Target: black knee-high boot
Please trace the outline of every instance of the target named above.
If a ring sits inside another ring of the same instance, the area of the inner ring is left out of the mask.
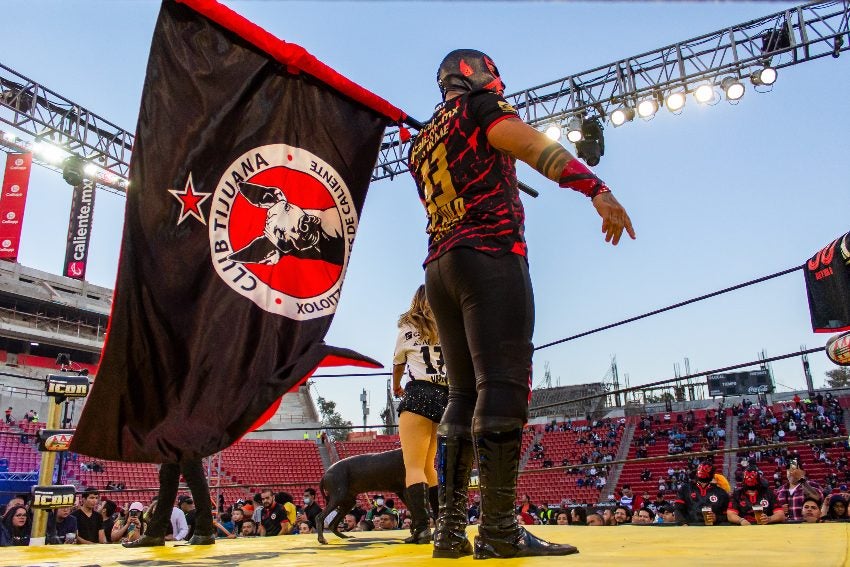
[[[159,546],[163,545],[178,489],[180,473],[180,465],[171,463],[161,464],[159,472],[159,488],[156,506],[147,526],[145,534],[135,541],[124,543],[123,546],[129,548]]]
[[[212,519],[212,506],[210,494],[203,466],[202,459],[181,462],[181,468],[187,484],[191,492],[195,505],[195,528],[192,536],[188,542],[192,545],[209,545],[215,543],[214,530]]]
[[[481,520],[479,531],[474,543],[474,559],[564,555],[578,553],[578,549],[570,545],[549,543],[534,536],[518,524],[514,507],[522,437],[522,421],[514,418],[475,418],[473,421],[475,448],[478,459],[481,499]]]
[[[411,536],[405,539],[403,542],[417,544],[430,543],[432,534],[429,526],[428,505],[428,484],[423,482],[411,485],[406,487],[407,505],[412,517],[412,521],[410,530]]]
[[[430,508],[431,517],[433,518],[435,525],[439,515],[439,485],[435,486],[429,487],[428,492],[428,496]]]
[[[466,536],[468,488],[473,456],[473,445],[469,428],[460,428],[456,426],[442,425],[438,428],[438,468],[439,490],[439,510],[434,539],[433,558],[458,558],[472,554],[472,547]]]

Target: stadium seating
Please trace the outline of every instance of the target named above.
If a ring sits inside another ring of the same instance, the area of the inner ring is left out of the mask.
[[[668,459],[660,460],[646,463],[635,462],[624,465],[617,484],[618,491],[626,484],[630,485],[634,493],[638,495],[645,491],[654,497],[658,490],[658,478],[662,477],[667,481],[668,475],[668,469],[673,468],[678,471],[681,467],[687,470],[687,463],[671,454]],[[647,457],[662,457],[668,455],[668,432],[675,427],[683,428],[683,423],[677,423],[677,418],[680,414],[684,420],[687,414],[683,412],[669,412],[670,418],[669,422],[662,420],[652,425],[652,429],[656,434],[656,445],[646,445]],[[689,434],[701,437],[699,441],[694,443],[692,451],[698,451],[706,449],[704,440],[698,433],[705,423],[706,415],[706,410],[699,410],[694,412],[694,430]],[[628,453],[628,459],[635,459],[639,444],[639,438],[646,432],[636,428]],[[640,475],[644,469],[650,469],[651,477],[649,481],[643,481]],[[675,495],[675,489],[666,482],[667,488],[665,495],[670,498]],[[722,456],[716,456],[714,461],[718,471],[722,471]],[[719,425],[725,428],[725,417],[721,415]],[[723,448],[725,441],[720,441],[717,448]],[[717,424],[716,414],[712,423]]]

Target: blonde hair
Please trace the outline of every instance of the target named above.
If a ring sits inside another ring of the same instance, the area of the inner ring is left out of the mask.
[[[424,342],[430,345],[438,344],[439,340],[436,323],[425,293],[425,285],[420,285],[414,294],[411,304],[410,309],[404,313],[399,317],[398,326],[400,327],[405,324],[409,324],[417,331]]]

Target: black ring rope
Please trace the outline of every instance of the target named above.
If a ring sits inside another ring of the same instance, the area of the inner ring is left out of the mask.
[[[587,331],[535,347],[536,351],[579,338],[628,323],[684,306],[729,292],[785,275],[801,269],[803,266],[801,265],[729,287],[652,311]]]

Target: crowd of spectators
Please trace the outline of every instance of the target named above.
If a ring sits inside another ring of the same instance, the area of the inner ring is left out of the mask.
[[[558,432],[576,432],[574,447],[557,455],[547,454],[547,449],[541,441],[534,442],[530,449],[530,460],[542,460],[542,468],[551,468],[556,464],[567,468],[566,473],[574,477],[576,486],[580,488],[587,487],[601,489],[606,485],[609,472],[608,463],[614,460],[620,436],[625,427],[625,420],[606,418],[599,420],[589,420],[581,424],[574,423],[569,419],[560,423],[553,421],[543,427],[543,433]],[[592,465],[588,467],[576,467],[580,465]]]
[[[629,485],[596,506],[583,506],[564,498],[559,504],[535,503],[525,494],[516,507],[517,520],[524,525],[538,524],[603,526],[664,524],[669,525],[759,525],[789,522],[812,523],[850,520],[850,472],[847,441],[835,444],[814,443],[793,448],[768,448],[768,444],[795,439],[807,440],[840,435],[844,412],[832,394],[818,395],[806,400],[796,398],[782,406],[763,406],[749,402],[706,412],[704,418],[697,419],[693,411],[676,415],[640,416],[635,434],[638,457],[646,456],[648,447],[664,442],[670,455],[722,446],[726,435],[723,425],[725,410],[737,419],[738,444],[745,449],[735,472],[736,490],[732,491],[726,479],[714,471],[714,462],[691,459],[668,467],[666,474],[657,476],[657,491],[634,493]],[[49,511],[46,544],[106,544],[133,541],[143,535],[157,501],[117,503],[92,489],[80,494],[78,505]],[[315,517],[321,511],[314,488],[305,489],[298,504],[290,493],[264,490],[250,498],[225,506],[223,499],[214,508],[217,538],[285,536],[315,533]],[[574,446],[567,449],[560,463],[580,486],[603,487],[625,423],[621,420],[604,419],[576,425],[569,421],[545,425],[544,432],[575,431]],[[396,509],[393,500],[375,493],[367,510],[357,506],[344,514],[338,529],[345,532],[405,529],[411,524],[406,511]],[[26,496],[12,498],[3,511],[0,532],[0,545],[29,545],[33,517]],[[194,501],[184,494],[173,504],[168,540],[189,540],[194,528]],[[529,447],[530,459],[552,464],[543,442],[538,440]],[[474,490],[468,513],[469,524],[478,524],[480,517],[480,498]],[[827,470],[820,482],[809,478],[808,470]],[[639,478],[645,482],[652,481],[653,472],[645,467]],[[100,464],[93,462],[80,465],[93,469]],[[119,483],[110,482],[110,488],[120,488]]]
[[[693,410],[677,414],[674,421],[670,413],[652,416],[647,414],[640,415],[635,435],[636,451],[636,458],[646,458],[648,454],[648,448],[659,443],[666,443],[668,456],[691,452],[698,448],[709,450],[715,450],[723,446],[726,434],[722,421],[723,412],[722,408],[716,411],[712,409],[707,410],[703,418],[698,420]]]

